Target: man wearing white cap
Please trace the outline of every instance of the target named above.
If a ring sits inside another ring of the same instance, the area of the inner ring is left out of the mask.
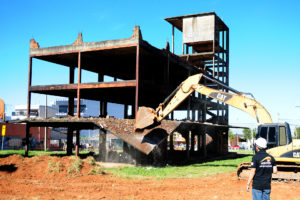
[[[253,200],[270,200],[272,172],[273,173],[277,173],[277,168],[276,163],[274,158],[265,151],[267,147],[267,141],[263,138],[259,137],[255,142],[256,153],[252,158],[250,175],[247,184],[247,191],[249,191],[251,181],[253,180],[252,187],[252,196]]]

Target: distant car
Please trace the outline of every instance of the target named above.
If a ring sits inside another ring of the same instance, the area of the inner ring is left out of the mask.
[[[236,145],[232,146],[232,149],[235,150],[239,150],[240,148],[240,146],[239,145]]]
[[[51,142],[50,147],[54,148],[58,148],[60,147],[55,144],[52,144]]]

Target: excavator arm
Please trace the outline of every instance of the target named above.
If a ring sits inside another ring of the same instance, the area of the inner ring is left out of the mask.
[[[200,73],[189,77],[183,82],[181,84],[159,107],[155,110],[151,108],[143,107],[140,108],[137,114],[135,129],[141,129],[145,128],[156,122],[159,122],[178,107],[190,94],[196,91],[199,93],[207,96],[229,105],[237,108],[249,114],[256,119],[259,124],[264,123],[272,123],[271,117],[267,110],[258,102],[253,98],[251,98],[223,84]],[[207,87],[200,83],[201,78],[205,78],[218,84],[229,91],[232,93],[222,91]]]
[[[4,122],[5,120],[5,105],[3,100],[1,98],[0,100],[0,120],[1,118]]]
[[[226,92],[209,88],[201,84],[198,84],[194,89],[198,92],[205,95],[218,100],[218,101],[222,102],[239,109],[249,114],[254,118],[257,120],[258,124],[271,123],[273,123],[272,119],[270,115],[266,109],[258,102],[254,99],[248,97],[241,94],[228,93]]]

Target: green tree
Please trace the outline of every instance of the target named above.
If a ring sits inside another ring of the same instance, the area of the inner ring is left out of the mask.
[[[233,132],[231,131],[233,130],[229,130],[228,136],[230,140],[233,140],[234,138],[235,137]]]
[[[255,128],[253,129],[252,130],[252,134],[253,138],[256,138],[257,133],[257,129]]]
[[[243,135],[244,139],[249,140],[253,139],[252,138],[252,136],[251,129],[243,129]]]
[[[300,127],[296,127],[294,133],[294,138],[296,139],[300,139]]]

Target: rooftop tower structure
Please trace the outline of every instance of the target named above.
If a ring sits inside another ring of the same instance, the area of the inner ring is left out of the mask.
[[[203,13],[166,18],[164,19],[172,25],[172,51],[174,54],[175,28],[182,32],[182,54],[178,56],[187,62],[200,69],[206,74],[218,80],[227,86],[229,86],[229,29],[223,21],[213,12],[206,13]],[[199,110],[199,121],[205,122],[208,118],[207,115],[211,115],[219,123],[228,124],[228,105],[221,104],[217,102],[217,107],[208,106],[204,103],[201,111]],[[209,83],[210,88],[223,89],[216,84]],[[203,95],[198,95],[198,97],[202,99],[202,103],[210,99]],[[208,82],[203,84],[208,85]],[[195,113],[195,110],[191,111]]]

